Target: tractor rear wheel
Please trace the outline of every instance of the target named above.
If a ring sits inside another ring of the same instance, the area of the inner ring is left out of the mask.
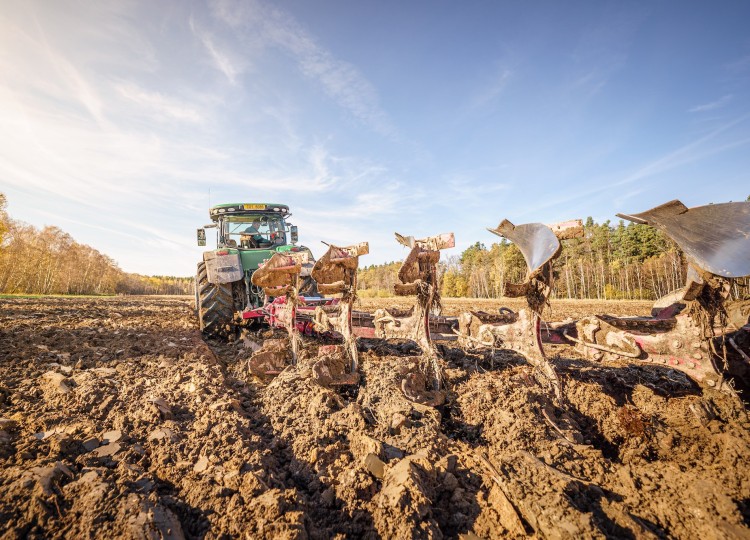
[[[231,283],[219,284],[209,282],[205,263],[201,262],[198,266],[196,278],[196,293],[198,308],[198,315],[201,331],[207,335],[224,336],[228,335],[231,329],[234,313],[234,306]]]

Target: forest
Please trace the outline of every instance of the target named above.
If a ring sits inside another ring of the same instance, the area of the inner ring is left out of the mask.
[[[40,229],[13,219],[6,213],[7,199],[0,192],[0,294],[60,294],[83,295],[142,294],[194,294],[192,277],[146,276],[124,272],[113,259],[89,246],[78,243],[67,233],[55,226],[46,226]],[[583,238],[564,240],[562,255],[554,262],[555,287],[552,297],[575,299],[656,299],[684,285],[686,266],[685,258],[677,245],[655,228],[621,221],[613,225],[609,220],[599,225],[590,217],[585,221]],[[489,246],[477,242],[461,253],[440,263],[441,294],[448,297],[498,298],[504,296],[506,283],[521,283],[524,279],[526,268],[522,254],[515,245],[504,239]],[[360,268],[358,280],[359,294],[364,297],[391,297],[400,261]],[[735,280],[733,295],[737,297],[747,294],[750,279]]]
[[[192,294],[193,278],[162,276],[144,276],[124,272],[113,259],[91,247],[77,242],[67,233],[55,226],[46,226],[40,229],[13,219],[6,213],[7,201],[5,195],[0,192],[0,294],[34,294],[97,295],[130,294]]]

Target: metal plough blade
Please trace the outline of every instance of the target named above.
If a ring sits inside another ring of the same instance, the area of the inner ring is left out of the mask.
[[[353,375],[358,369],[358,356],[356,339],[352,330],[352,307],[356,298],[357,276],[359,257],[369,253],[369,245],[366,241],[352,246],[342,247],[331,245],[325,254],[316,262],[311,274],[317,283],[318,290],[323,294],[342,294],[341,301],[331,308],[327,309],[321,306],[316,307],[314,318],[314,329],[319,332],[325,332],[332,329],[343,336],[344,345],[350,359],[350,371]]]
[[[496,229],[487,229],[498,236],[506,238],[516,244],[523,255],[527,265],[527,280],[541,271],[542,267],[559,253],[561,245],[558,239],[549,227],[541,223],[524,224],[516,226],[505,218]]]
[[[416,295],[415,305],[410,315],[401,315],[386,309],[378,309],[374,314],[375,336],[386,339],[397,338],[414,340],[420,347],[426,362],[425,369],[432,384],[432,390],[415,389],[415,377],[404,379],[404,393],[409,399],[437,405],[445,398],[441,390],[443,373],[438,354],[431,339],[429,318],[431,308],[440,305],[440,294],[437,281],[437,266],[440,256],[440,250],[456,246],[453,233],[448,233],[422,239],[403,236],[396,232],[396,241],[411,249],[398,273],[400,283],[394,285],[395,294],[402,296]],[[421,399],[418,395],[425,394]],[[430,392],[429,398],[425,397]]]
[[[299,345],[299,333],[296,326],[296,311],[298,303],[298,296],[299,278],[302,265],[308,262],[308,252],[295,252],[293,253],[276,253],[268,260],[263,263],[252,275],[251,280],[252,284],[261,288],[268,297],[285,296],[285,301],[283,305],[276,308],[275,315],[276,319],[284,325],[289,335],[292,354],[292,363],[296,364]]]
[[[701,385],[735,394],[732,384],[724,379],[724,372],[727,366],[725,343],[715,344],[740,325],[728,318],[725,304],[730,288],[730,279],[750,276],[750,202],[714,204],[689,209],[677,199],[638,214],[617,214],[622,218],[641,224],[656,227],[677,243],[688,259],[686,286],[658,302],[653,317],[620,318],[600,315],[586,318],[576,323],[575,332],[566,333],[567,338],[577,343],[583,353],[598,360],[627,358],[680,370]],[[734,344],[730,335],[727,342]]]
[[[674,200],[644,212],[630,215],[618,214],[621,218],[637,223],[649,225],[660,229],[678,244],[692,263],[699,268],[712,274],[726,278],[738,278],[750,275],[750,202],[733,202],[707,205],[688,209],[680,200]]]
[[[548,287],[552,286],[549,270],[551,261],[558,257],[562,249],[560,239],[577,238],[583,236],[583,225],[581,220],[572,220],[550,225],[539,223],[522,224],[517,226],[505,219],[494,229],[487,229],[492,233],[512,241],[520,250],[527,265],[527,274],[524,284],[506,284],[506,288],[519,293],[514,296],[520,296],[526,294],[534,279],[541,281]]]
[[[544,386],[551,389],[558,404],[563,404],[563,393],[562,384],[551,361],[545,355],[541,342],[541,310],[546,303],[552,286],[551,262],[562,252],[559,238],[567,239],[582,236],[583,226],[581,220],[573,220],[550,226],[539,223],[524,224],[516,226],[506,219],[502,221],[496,229],[487,229],[496,235],[507,238],[516,244],[523,255],[527,265],[526,279],[520,284],[505,283],[506,296],[526,296],[528,308],[515,313],[509,311],[495,315],[479,312],[467,312],[459,316],[459,343],[466,347],[504,348],[512,350],[524,356],[535,369],[539,380]]]

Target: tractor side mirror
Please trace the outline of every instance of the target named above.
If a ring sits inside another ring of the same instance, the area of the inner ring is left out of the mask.
[[[290,228],[291,236],[291,243],[293,244],[297,242],[298,240],[298,230],[297,226],[292,225]]]
[[[205,229],[203,228],[198,228],[197,231],[197,245],[200,246],[206,246],[206,236]]]

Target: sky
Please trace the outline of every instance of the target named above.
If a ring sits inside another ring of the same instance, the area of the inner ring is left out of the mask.
[[[209,205],[232,202],[275,202],[289,205],[302,242],[318,257],[326,250],[321,241],[342,245],[370,241],[370,254],[360,260],[361,266],[399,260],[407,254],[392,233],[422,237],[454,231],[457,245],[443,256],[455,256],[477,241],[489,245],[498,239],[485,230],[506,218],[516,224],[593,217],[596,221],[617,220],[615,213],[638,213],[675,198],[690,206],[744,199],[750,194],[750,2],[634,1],[410,1],[290,0],[132,1],[0,0],[0,189],[7,197],[10,217],[38,226],[54,225],[114,259],[124,271],[153,275],[192,276],[203,249],[196,245],[195,229],[209,222]]]

